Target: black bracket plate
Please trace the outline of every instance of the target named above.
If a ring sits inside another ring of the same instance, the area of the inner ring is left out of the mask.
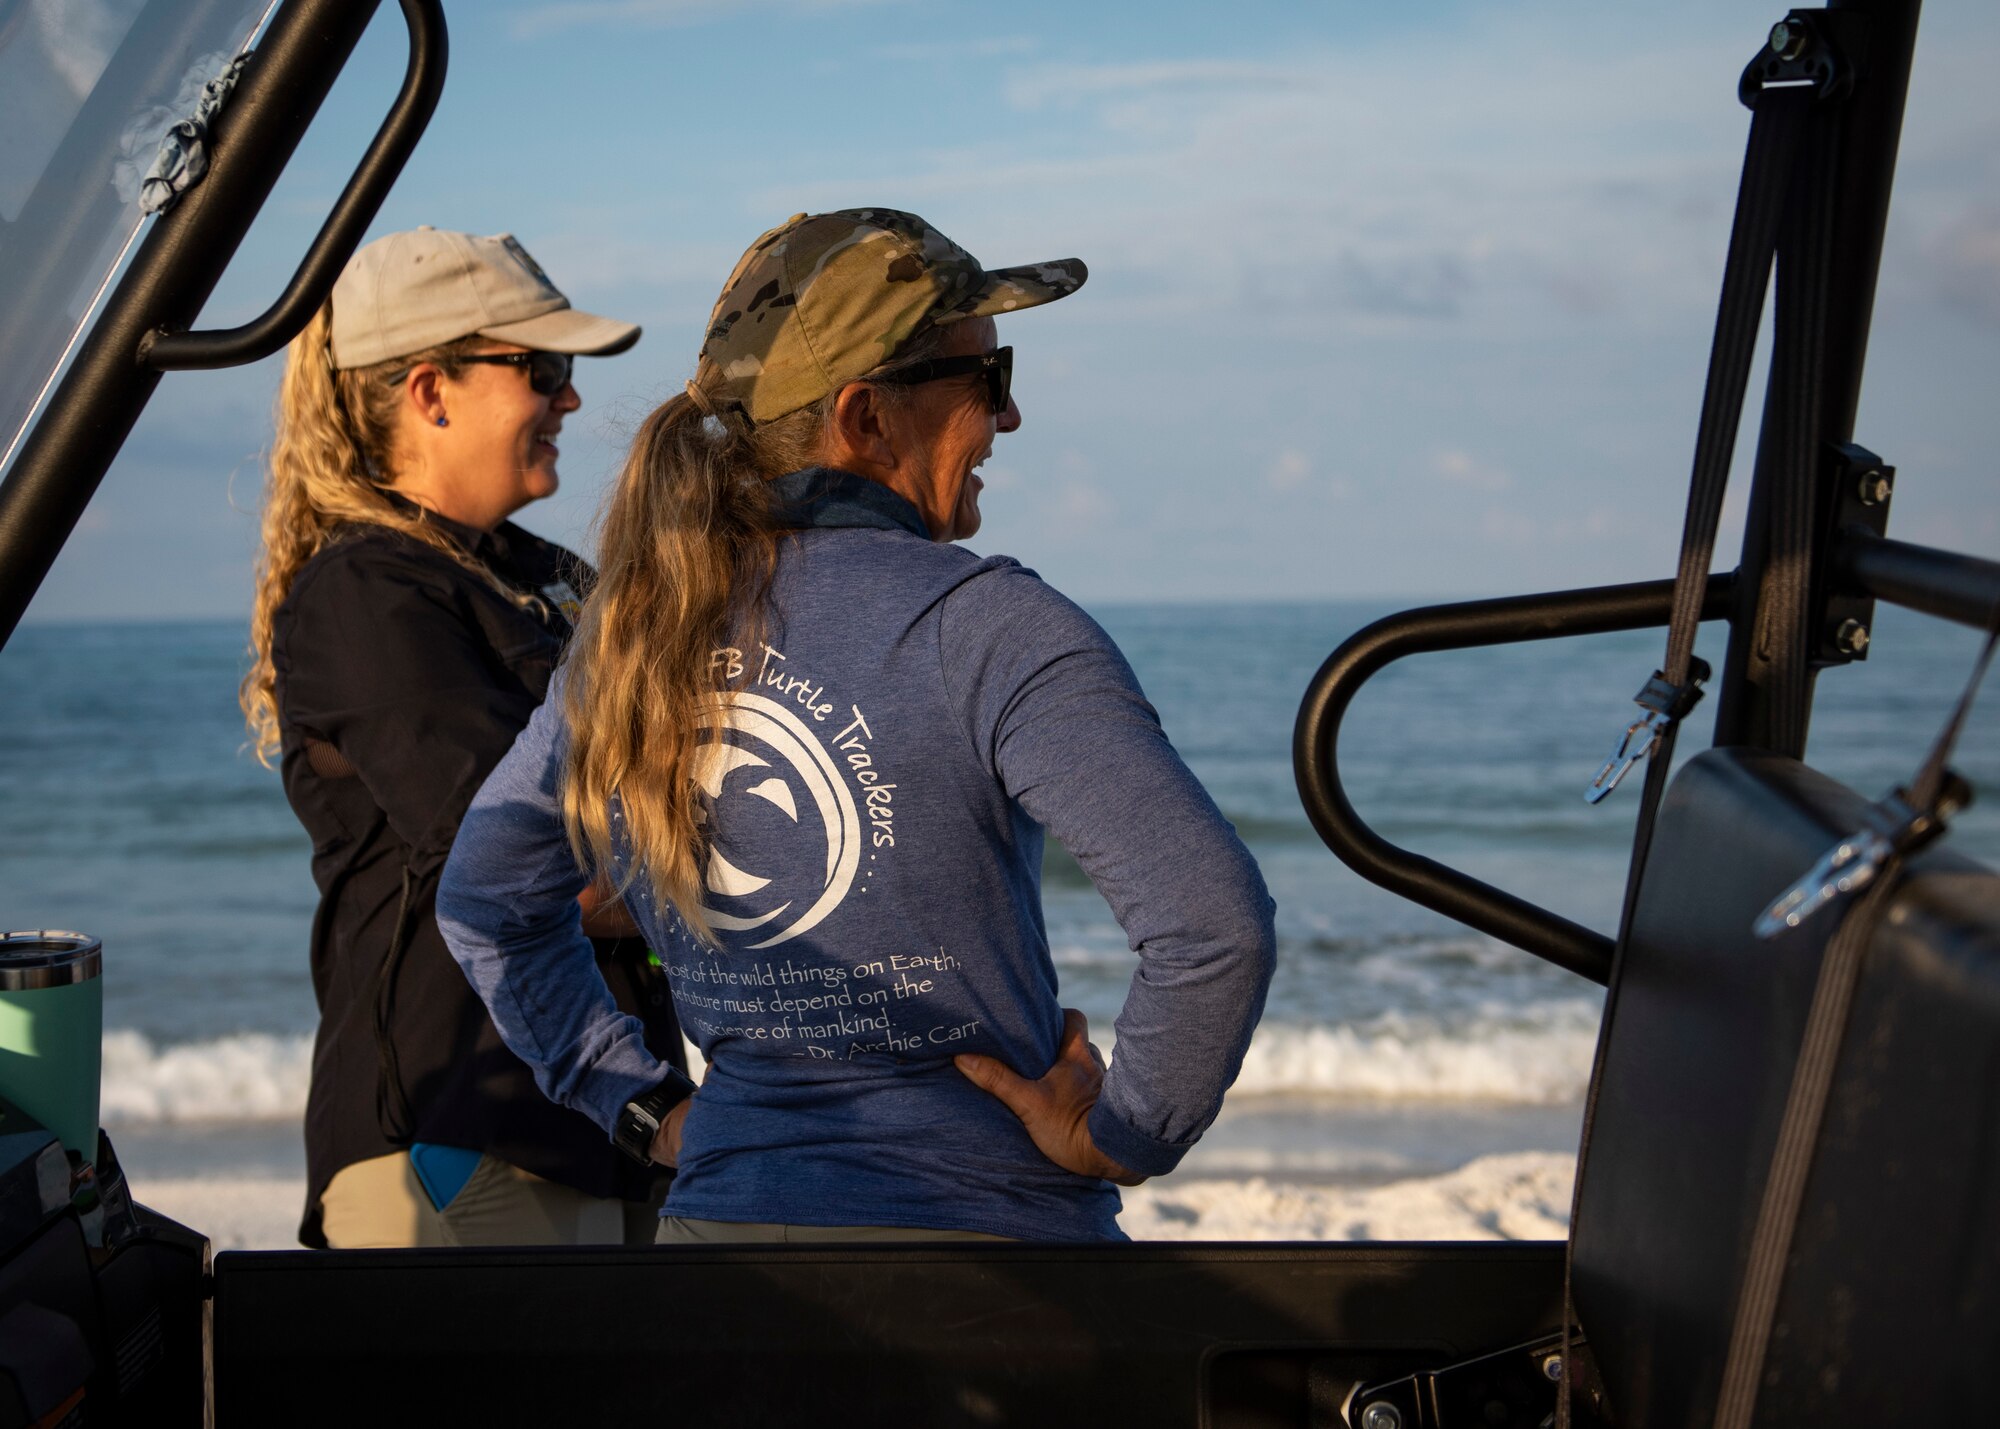
[[[1753,109],[1767,91],[1810,87],[1819,103],[1844,99],[1853,87],[1853,72],[1828,36],[1828,12],[1824,10],[1794,10],[1771,28],[1766,44],[1747,65],[1739,81],[1739,101]]]
[[[1551,1335],[1438,1369],[1356,1387],[1343,1410],[1348,1429],[1544,1429],[1555,1422],[1559,1386],[1566,1371],[1570,1375],[1572,1424],[1584,1429],[1607,1422],[1602,1386],[1584,1340],[1573,1335],[1566,1355],[1561,1334]]]
[[[1820,550],[1813,564],[1816,585],[1812,595],[1813,627],[1809,658],[1814,668],[1827,668],[1867,658],[1875,615],[1875,597],[1841,589],[1832,578],[1837,566],[1834,547],[1850,533],[1878,537],[1885,536],[1897,469],[1864,447],[1849,443],[1831,446],[1821,508]]]

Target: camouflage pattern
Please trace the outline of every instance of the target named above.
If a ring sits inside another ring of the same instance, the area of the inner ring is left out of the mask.
[[[967,317],[993,315],[1044,304],[1074,292],[1087,278],[1086,266],[1077,258],[991,271],[915,214],[869,207],[813,216],[800,214],[761,236],[740,259],[713,307],[695,383],[760,423],[795,412],[890,360],[915,337]]]

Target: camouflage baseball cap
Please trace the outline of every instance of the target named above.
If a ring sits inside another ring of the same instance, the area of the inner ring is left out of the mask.
[[[991,271],[917,215],[888,209],[865,208],[818,215],[799,214],[759,238],[740,259],[713,308],[697,371],[697,384],[761,423],[800,410],[886,362],[916,337],[956,321],[1038,306],[1075,292],[1087,279],[1086,265],[1074,258]]]

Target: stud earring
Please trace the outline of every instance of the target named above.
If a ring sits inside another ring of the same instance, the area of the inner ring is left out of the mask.
[[[448,424],[447,418],[441,415],[435,419],[437,427],[446,427]]]

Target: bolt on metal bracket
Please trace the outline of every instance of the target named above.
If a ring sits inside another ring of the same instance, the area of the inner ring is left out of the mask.
[[[1812,635],[1807,657],[1815,670],[1844,665],[1868,658],[1875,617],[1875,598],[1843,587],[1833,578],[1836,549],[1842,540],[1859,533],[1885,537],[1897,469],[1858,443],[1830,444],[1824,451],[1825,472],[1815,496],[1819,508],[1814,587],[1809,595]]]
[[[1341,1411],[1349,1429],[1537,1429],[1551,1422],[1565,1368],[1571,1372],[1572,1408],[1578,1426],[1597,1423],[1601,1410],[1601,1394],[1585,1341],[1573,1334],[1565,1348],[1563,1336],[1558,1333],[1434,1370],[1354,1387]]]
[[[1794,10],[1769,30],[1767,40],[1745,68],[1739,82],[1739,98],[1744,105],[1754,108],[1765,93],[1774,90],[1811,89],[1817,103],[1844,99],[1853,87],[1853,73],[1826,34],[1820,11]]]

